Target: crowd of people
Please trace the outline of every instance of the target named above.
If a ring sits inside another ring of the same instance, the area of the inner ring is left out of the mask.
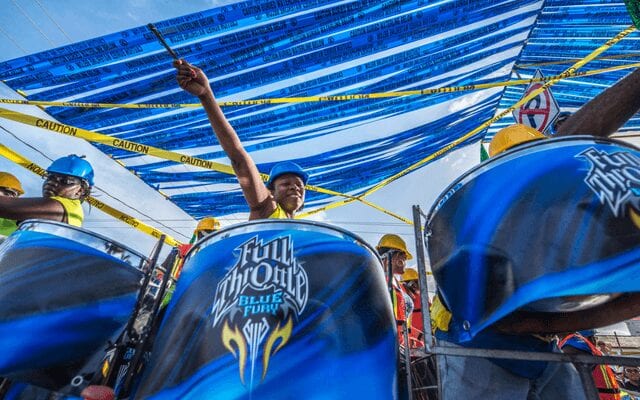
[[[398,330],[398,345],[404,348],[423,348],[425,338],[422,313],[425,307],[430,307],[434,334],[442,345],[554,352],[571,348],[597,355],[605,353],[583,335],[574,334],[559,342],[555,337],[536,335],[508,335],[489,328],[467,343],[459,343],[447,336],[448,324],[458,316],[451,314],[438,294],[433,297],[433,304],[421,305],[419,280],[416,268],[407,268],[407,261],[413,258],[404,240],[397,234],[390,233],[381,237],[376,247],[384,267]],[[305,188],[310,175],[298,164],[288,161],[276,163],[270,172],[268,182],[263,181],[254,161],[244,148],[237,134],[218,105],[208,79],[202,70],[182,60],[175,60],[178,86],[199,99],[207,115],[218,141],[230,160],[249,210],[249,220],[264,219],[293,219],[304,206]],[[438,363],[443,399],[476,398],[506,399],[525,398],[529,399],[584,398],[581,380],[572,364],[501,360],[473,357],[457,357],[439,356]],[[81,226],[84,217],[81,204],[89,195],[94,182],[94,172],[89,162],[76,154],[56,159],[46,170],[41,197],[21,197],[25,192],[17,177],[5,172],[0,173],[0,235],[9,236],[21,221],[32,218],[46,219]],[[637,94],[640,88],[640,69],[574,114],[565,117],[562,124],[554,126],[554,134],[558,136],[586,133],[604,138],[617,130],[639,107]],[[640,390],[640,368],[627,366],[620,374],[610,369],[602,369],[596,380],[602,398],[622,398],[621,388],[632,394]],[[515,125],[498,133],[491,144],[489,154],[494,156],[525,142],[544,139],[544,135],[530,128]],[[214,216],[200,220],[191,243],[219,229],[221,225]],[[86,399],[114,397],[109,388],[92,386],[83,393]],[[615,112],[595,114],[594,110],[610,109],[611,103],[616,103]],[[191,245],[185,245],[179,249],[183,259]],[[179,276],[181,264],[173,272],[175,277]],[[603,393],[614,397],[602,397]]]

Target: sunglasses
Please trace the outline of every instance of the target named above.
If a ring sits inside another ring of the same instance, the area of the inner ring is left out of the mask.
[[[75,185],[79,185],[83,182],[80,178],[66,175],[58,174],[47,174],[42,178],[49,182],[54,182],[61,185],[70,186]]]
[[[19,196],[19,193],[16,191],[8,188],[0,187],[0,194],[6,197],[11,197],[15,198]]]

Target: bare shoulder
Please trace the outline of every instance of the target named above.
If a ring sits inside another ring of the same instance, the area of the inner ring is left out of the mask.
[[[249,216],[249,220],[266,219],[270,217],[274,212],[277,208],[277,204],[273,196],[269,193],[266,199],[254,207],[251,208]]]

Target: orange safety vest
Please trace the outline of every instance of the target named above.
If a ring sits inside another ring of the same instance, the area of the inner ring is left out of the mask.
[[[396,321],[398,336],[398,340],[401,345],[405,344],[404,343],[403,326],[407,321],[406,308],[406,302],[404,296],[404,292],[400,285],[394,276],[392,285],[393,289],[393,294],[392,298],[393,308],[394,314]]]
[[[621,400],[622,398],[620,389],[614,374],[610,366],[606,365],[599,365],[594,368],[592,375],[595,385],[601,400]],[[566,341],[573,337],[579,338],[588,345],[591,351],[592,355],[600,356],[605,355],[587,339],[578,333],[574,333],[567,336],[558,343],[558,347],[561,348],[565,345]]]
[[[413,301],[414,307],[413,311],[411,315],[411,322],[409,331],[409,335],[410,347],[424,347],[424,331],[422,318],[422,314],[421,299],[419,291],[414,293],[407,289],[408,296],[409,295]]]

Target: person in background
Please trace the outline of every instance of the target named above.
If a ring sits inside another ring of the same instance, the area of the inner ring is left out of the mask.
[[[626,391],[631,392],[636,396],[640,396],[640,367],[636,366],[631,367],[625,367],[624,370],[622,386]]]
[[[412,256],[407,249],[406,243],[400,236],[393,234],[385,234],[379,241],[376,248],[383,261],[383,266],[385,269],[385,277],[388,277],[389,268],[391,268],[392,276],[392,280],[391,285],[393,289],[393,294],[392,298],[394,313],[398,326],[398,335],[400,343],[404,343],[402,328],[410,324],[410,318],[413,307],[413,302],[401,284],[400,279],[405,271],[406,265],[406,261],[412,259]]]
[[[596,365],[593,370],[592,375],[600,400],[621,400],[623,395],[620,390],[615,374],[611,367],[607,365]],[[558,343],[558,347],[565,353],[572,354],[586,353],[596,356],[601,356],[605,355],[594,345],[594,330],[575,332],[567,336]]]
[[[397,327],[398,344],[401,346],[400,354],[404,353],[406,357],[409,357],[409,346],[406,346],[411,320],[411,316],[413,308],[413,302],[401,282],[401,278],[405,271],[407,261],[413,258],[407,248],[406,244],[402,238],[395,234],[385,234],[380,239],[376,248],[382,260],[385,277],[389,286],[389,290],[395,319]],[[398,388],[400,399],[404,399],[409,398],[409,386],[407,382],[407,377],[410,373],[403,362],[403,357],[398,357]],[[389,285],[389,278],[391,281]]]
[[[47,168],[42,189],[42,197],[24,198],[0,197],[0,218],[6,218],[20,222],[27,219],[43,219],[61,222],[80,227],[84,219],[84,214],[81,203],[90,195],[91,188],[94,183],[94,171],[90,163],[82,157],[75,155],[69,155],[57,159]]]
[[[186,255],[196,242],[208,235],[220,229],[221,227],[220,223],[213,215],[200,219],[194,231],[191,239],[189,243],[178,245],[178,261],[173,269],[172,276],[176,281],[180,274]]]
[[[421,302],[420,289],[417,270],[413,268],[406,268],[401,278],[402,284],[406,292],[409,296],[413,304],[413,308],[409,325],[409,343],[410,347],[424,347],[424,333],[422,309]]]
[[[277,219],[292,219],[303,206],[308,175],[298,164],[288,161],[277,163],[270,172],[268,183],[264,183],[254,161],[244,148],[236,132],[226,118],[215,98],[207,77],[201,69],[191,65],[184,60],[175,60],[173,64],[177,71],[177,80],[180,87],[192,95],[197,96],[204,108],[216,136],[221,146],[231,161],[231,165],[236,175],[246,201],[250,209],[249,220],[270,218]]]
[[[17,198],[24,194],[24,189],[23,189],[20,181],[13,175],[7,172],[0,172],[0,197]],[[0,218],[0,242],[3,240],[17,229],[17,221],[10,219]]]

